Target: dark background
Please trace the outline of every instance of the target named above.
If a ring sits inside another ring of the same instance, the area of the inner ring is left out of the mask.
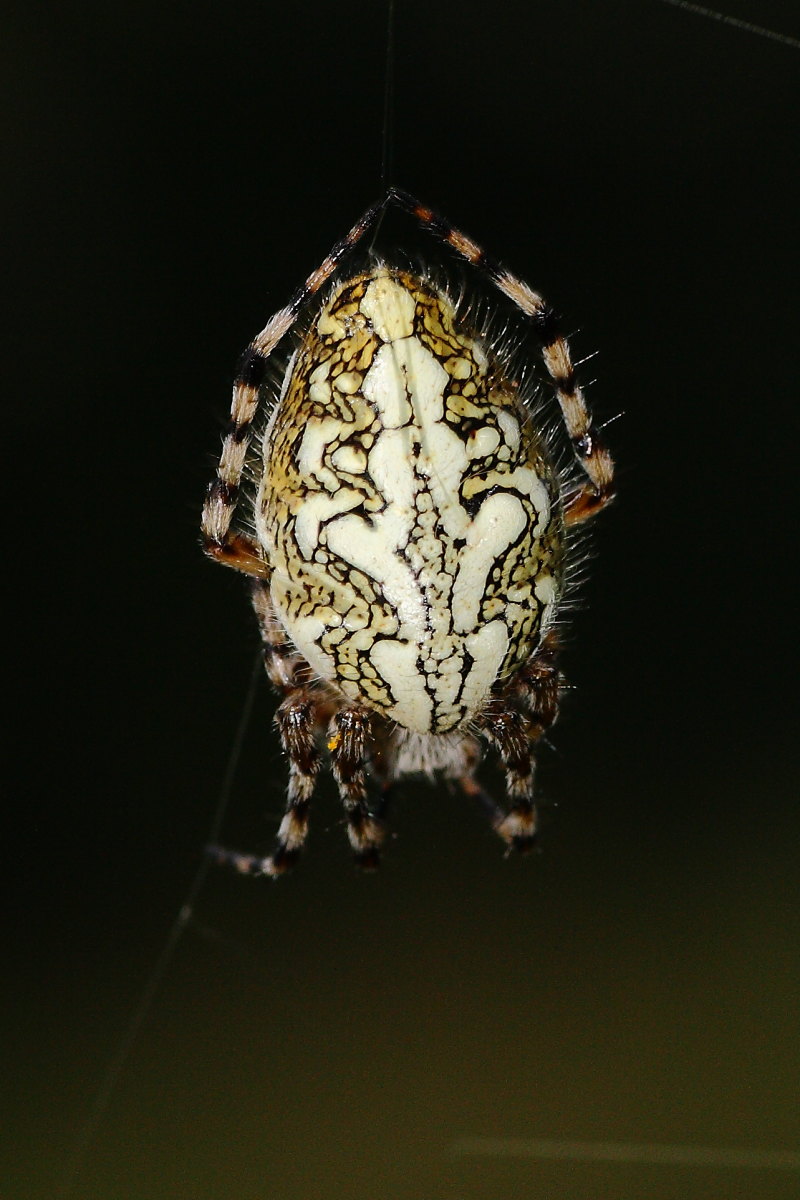
[[[441,789],[408,787],[397,806],[384,871],[362,878],[351,868],[332,785],[322,787],[307,855],[295,876],[276,885],[212,875],[92,1141],[75,1193],[104,1200],[345,1197],[440,1200],[794,1197],[798,1178],[789,1172],[457,1156],[456,1139],[483,1136],[798,1150],[796,628],[798,50],[646,0],[492,4],[397,1],[394,177],[509,262],[562,311],[578,357],[600,350],[587,369],[597,410],[619,463],[620,501],[597,525],[596,558],[565,664],[576,690],[540,768],[544,831],[539,855],[508,862],[480,816]],[[14,716],[8,780],[8,1139],[5,1197],[50,1198],[201,855],[258,644],[243,582],[203,561],[196,530],[239,351],[380,190],[384,5],[94,2],[12,11],[0,54],[7,144],[3,229],[11,235],[4,465],[11,489],[4,549],[15,608],[7,628]],[[267,847],[282,806],[285,770],[270,723],[274,699],[260,688],[223,836],[236,846]],[[798,37],[795,5],[724,0],[727,12]]]

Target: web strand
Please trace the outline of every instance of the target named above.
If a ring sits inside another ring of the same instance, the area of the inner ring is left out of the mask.
[[[381,174],[381,187],[384,195],[393,183],[392,174],[393,169],[392,156],[392,139],[394,91],[394,18],[395,0],[387,0],[387,21],[382,137]]]
[[[765,28],[755,24],[685,0],[659,0],[659,2],[724,24],[730,25],[750,34],[774,41],[795,49],[800,49],[800,39],[774,31]]]
[[[212,866],[211,859],[203,855],[153,968],[96,1092],[87,1116],[77,1135],[66,1165],[60,1185],[55,1192],[56,1200],[68,1200],[73,1196],[89,1152],[93,1145],[136,1041],[156,998],[182,938],[193,917],[193,909]],[[255,658],[239,722],[234,737],[206,841],[217,841],[230,799],[244,741],[250,722],[258,683],[263,673],[261,652]]]

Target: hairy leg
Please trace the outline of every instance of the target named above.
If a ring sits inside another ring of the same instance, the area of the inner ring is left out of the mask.
[[[208,847],[208,852],[215,861],[232,866],[241,873],[256,876],[276,877],[285,873],[294,866],[305,842],[308,831],[308,818],[310,803],[319,770],[320,760],[315,737],[318,722],[313,698],[298,689],[283,701],[275,716],[283,747],[289,761],[289,783],[286,809],[277,833],[276,844],[272,854],[266,857],[240,853],[217,846]]]
[[[358,863],[365,868],[375,868],[379,862],[379,852],[384,833],[383,825],[368,806],[365,769],[370,732],[370,715],[365,709],[354,706],[342,710],[334,715],[330,723],[328,744],[333,772],[345,810],[348,837]]]

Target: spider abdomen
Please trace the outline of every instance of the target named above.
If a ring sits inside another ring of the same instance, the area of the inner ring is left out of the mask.
[[[265,432],[256,513],[257,539],[270,573],[269,592],[278,621],[313,671],[348,698],[413,731],[441,733],[466,725],[484,705],[494,684],[510,674],[533,654],[556,611],[562,584],[563,521],[556,470],[514,387],[479,337],[463,328],[451,301],[420,276],[380,267],[344,281],[322,307],[287,370],[281,397]]]

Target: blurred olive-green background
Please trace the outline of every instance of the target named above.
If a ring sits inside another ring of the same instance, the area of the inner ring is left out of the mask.
[[[383,872],[363,878],[352,869],[331,783],[321,787],[308,852],[295,876],[276,885],[212,875],[89,1148],[74,1194],[94,1200],[376,1200],[718,1200],[796,1197],[798,1172],[773,1169],[563,1161],[458,1153],[460,1138],[505,1138],[800,1151],[798,1112],[797,403],[798,50],[647,0],[486,4],[397,0],[394,178],[484,243],[554,302],[582,358],[600,420],[624,413],[607,431],[619,464],[619,503],[597,523],[596,558],[564,663],[574,690],[539,771],[544,826],[540,854],[507,862],[480,814],[443,790],[415,784],[401,791]],[[243,582],[205,562],[197,546],[198,508],[215,459],[237,354],[380,189],[384,5],[76,1],[9,10],[1,52],[6,143],[3,226],[11,239],[4,461],[11,488],[5,544],[15,610],[7,627],[13,740],[7,772],[8,917],[3,1197],[55,1197],[72,1147],[199,861],[248,684],[257,638]],[[260,687],[223,835],[229,844],[266,849],[282,807],[285,769],[270,722],[275,700]],[[725,0],[726,13],[800,36],[794,5]]]

